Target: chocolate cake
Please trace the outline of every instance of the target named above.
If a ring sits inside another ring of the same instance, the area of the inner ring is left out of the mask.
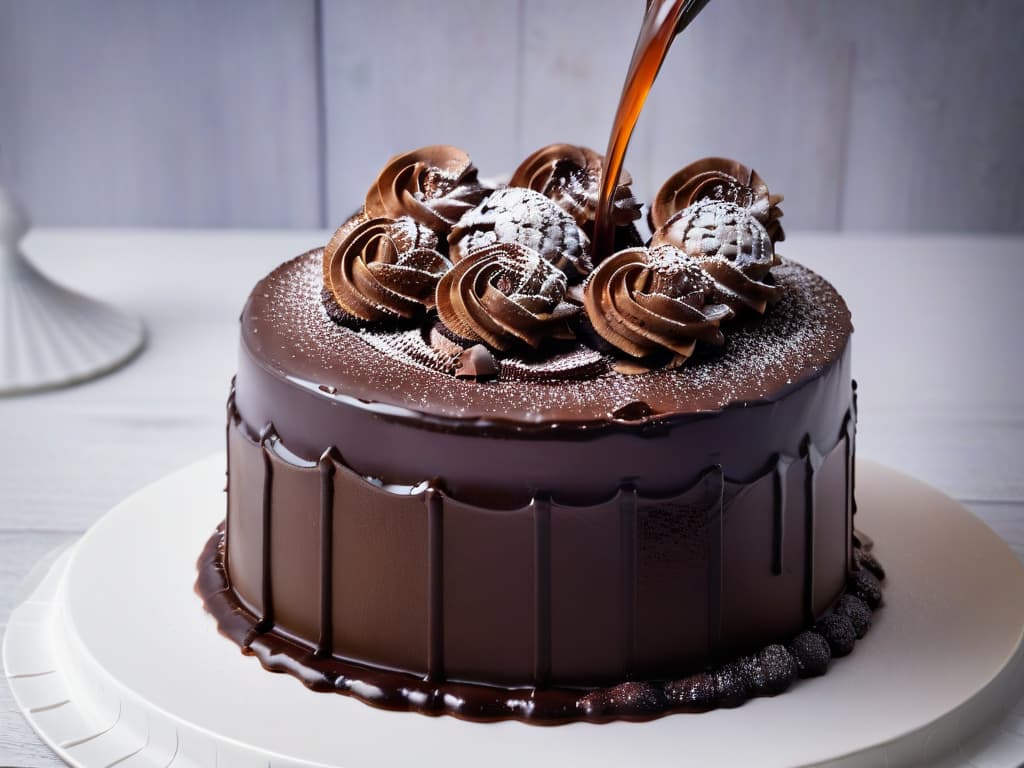
[[[223,632],[270,670],[289,672],[313,689],[351,695],[377,706],[482,720],[513,718],[538,723],[643,719],[678,711],[701,711],[783,691],[797,678],[819,674],[864,634],[879,600],[881,570],[853,528],[855,397],[850,365],[851,314],[826,280],[779,255],[781,201],[749,167],[712,157],[673,174],[649,209],[650,239],[639,234],[641,209],[624,175],[613,198],[616,251],[600,255],[592,246],[601,156],[585,148],[552,144],[526,159],[505,187],[489,188],[462,151],[432,146],[393,158],[372,186],[362,207],[325,246],[286,262],[257,284],[242,312],[240,361],[227,409],[227,515],[200,558],[197,589]]]

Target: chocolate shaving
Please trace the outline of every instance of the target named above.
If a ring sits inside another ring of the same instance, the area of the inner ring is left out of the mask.
[[[455,375],[458,378],[473,379],[479,381],[488,380],[494,378],[498,375],[498,367],[493,355],[486,347],[480,344],[476,344],[462,351],[456,364]]]

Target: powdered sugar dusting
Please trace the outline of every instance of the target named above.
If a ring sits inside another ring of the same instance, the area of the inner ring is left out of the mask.
[[[255,289],[243,315],[243,338],[250,351],[287,377],[316,386],[334,387],[339,394],[450,418],[488,418],[535,423],[548,420],[573,421],[602,420],[629,403],[645,402],[655,414],[718,410],[731,404],[774,400],[791,386],[812,377],[843,354],[851,328],[846,304],[826,281],[800,265],[786,261],[772,270],[777,283],[783,288],[781,300],[761,318],[750,319],[745,326],[729,328],[724,349],[702,351],[680,368],[626,376],[596,365],[590,378],[550,383],[539,381],[460,381],[403,351],[401,335],[420,331],[354,331],[335,324],[327,315],[320,300],[321,282],[320,251],[314,251],[279,267]]]

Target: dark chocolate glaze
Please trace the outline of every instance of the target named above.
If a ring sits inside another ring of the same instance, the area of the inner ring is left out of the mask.
[[[773,545],[772,574],[777,576],[783,573],[785,546],[785,510],[787,506],[787,474],[793,462],[792,458],[780,455],[776,460],[773,478],[773,522],[772,531]]]
[[[808,438],[800,451],[808,468],[805,474],[805,521],[804,525],[805,537],[805,554],[804,619],[807,624],[814,620],[815,580],[815,541],[817,494],[815,478],[823,459],[822,455]]]
[[[328,449],[321,458],[319,464],[321,481],[320,490],[320,525],[321,529],[320,564],[320,629],[316,652],[317,656],[324,657],[331,655],[333,648],[333,528],[334,478],[336,460],[333,449]]]
[[[778,268],[784,298],[761,320],[733,330],[724,356],[695,358],[682,369],[630,376],[611,373],[555,384],[517,381],[465,382],[387,353],[386,331],[359,333],[339,327],[323,312],[316,252],[286,263],[256,287],[242,315],[242,350],[228,418],[228,509],[221,561],[204,565],[199,588],[223,630],[275,669],[287,669],[313,688],[345,691],[382,706],[481,719],[517,718],[539,722],[644,717],[681,708],[707,709],[706,681],[657,693],[651,681],[680,681],[710,665],[793,637],[822,617],[844,589],[851,562],[854,415],[849,365],[849,312],[829,284],[795,263]],[[714,705],[743,699],[735,684]]]
[[[266,631],[274,626],[273,594],[271,569],[273,560],[272,541],[271,536],[264,536],[262,542],[262,564],[260,580],[262,615],[258,625],[259,631]],[[259,433],[259,442],[263,464],[263,486],[261,503],[262,515],[262,526],[264,531],[271,531],[273,510],[273,473],[269,454],[266,450],[266,442],[269,437],[276,436],[272,423],[268,423]]]
[[[433,681],[443,680],[445,676],[444,661],[444,607],[443,600],[444,578],[443,564],[444,560],[443,539],[443,504],[437,488],[429,487],[426,493],[428,525],[428,627],[427,660],[426,679]]]

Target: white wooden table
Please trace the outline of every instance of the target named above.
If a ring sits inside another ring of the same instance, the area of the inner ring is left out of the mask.
[[[317,231],[42,230],[30,235],[25,249],[44,272],[143,316],[150,333],[146,350],[129,367],[103,379],[71,389],[0,401],[0,630],[6,624],[17,586],[40,556],[72,540],[121,498],[172,470],[222,448],[225,397],[235,366],[238,314],[253,283],[282,260],[326,241],[328,233]],[[845,295],[855,315],[854,366],[860,385],[859,452],[910,473],[961,500],[1005,538],[1024,560],[1024,342],[1024,237],[879,237],[796,233],[779,250],[821,272]],[[952,756],[947,766],[1016,767],[1024,764],[1024,705]],[[0,684],[0,766],[56,766],[60,763],[33,734],[16,711],[5,684]]]

